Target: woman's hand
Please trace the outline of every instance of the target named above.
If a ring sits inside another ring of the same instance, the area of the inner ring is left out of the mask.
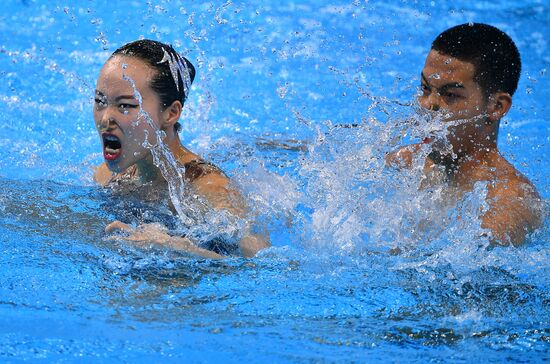
[[[131,226],[120,221],[114,221],[105,228],[105,233],[111,233],[117,231],[125,232],[127,236],[114,236],[110,239],[118,239],[127,241],[139,246],[144,247],[149,244],[166,245],[171,238],[168,234],[166,228],[160,224],[153,223],[151,224],[144,224],[134,228]]]
[[[127,232],[127,236],[113,236],[108,238],[111,240],[123,240],[141,248],[150,248],[155,245],[175,250],[187,252],[204,258],[219,259],[224,258],[224,256],[208,250],[199,247],[192,243],[188,238],[169,235],[166,227],[157,223],[143,224],[135,228],[129,225],[119,221],[114,221],[105,228],[105,233],[111,233],[117,231]]]

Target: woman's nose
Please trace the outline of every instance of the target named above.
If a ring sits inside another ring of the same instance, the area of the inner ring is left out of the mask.
[[[98,128],[101,130],[109,130],[113,128],[117,123],[115,118],[113,116],[108,110],[108,107],[102,114],[100,119],[99,121]]]

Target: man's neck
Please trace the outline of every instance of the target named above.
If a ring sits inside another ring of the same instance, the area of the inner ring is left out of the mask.
[[[436,149],[432,150],[433,151],[427,155],[434,164],[444,167],[447,178],[449,181],[453,180],[460,175],[466,174],[471,170],[482,164],[487,160],[487,156],[499,152],[495,143],[486,143],[482,147],[472,148],[467,151],[460,150],[456,153],[442,152]]]
[[[486,116],[465,124],[463,129],[458,128],[455,130],[456,136],[450,138],[454,153],[458,154],[462,154],[470,156],[474,155],[480,152],[497,148],[497,144],[500,121],[492,121]]]

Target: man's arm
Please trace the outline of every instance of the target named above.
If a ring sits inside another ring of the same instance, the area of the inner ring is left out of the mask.
[[[405,146],[401,148],[394,152],[387,154],[385,158],[386,165],[399,168],[410,168],[412,165],[413,158],[416,153],[420,150],[422,144],[413,144]]]

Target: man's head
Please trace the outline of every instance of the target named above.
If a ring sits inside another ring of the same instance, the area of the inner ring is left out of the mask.
[[[496,28],[488,25],[475,23],[455,26],[441,33],[433,42],[421,75],[422,94],[419,98],[420,106],[430,110],[440,110],[446,113],[445,121],[464,119],[474,122],[450,129],[452,142],[456,149],[468,149],[472,146],[487,138],[496,143],[499,119],[511,108],[513,94],[517,88],[521,67],[519,52],[510,37]]]
[[[521,61],[519,52],[513,40],[506,34],[493,26],[477,23],[470,23],[456,26],[444,31],[433,41],[431,49],[443,54],[474,65],[474,81],[480,85],[486,97],[496,92],[504,92],[512,96],[517,88],[521,70]]]

